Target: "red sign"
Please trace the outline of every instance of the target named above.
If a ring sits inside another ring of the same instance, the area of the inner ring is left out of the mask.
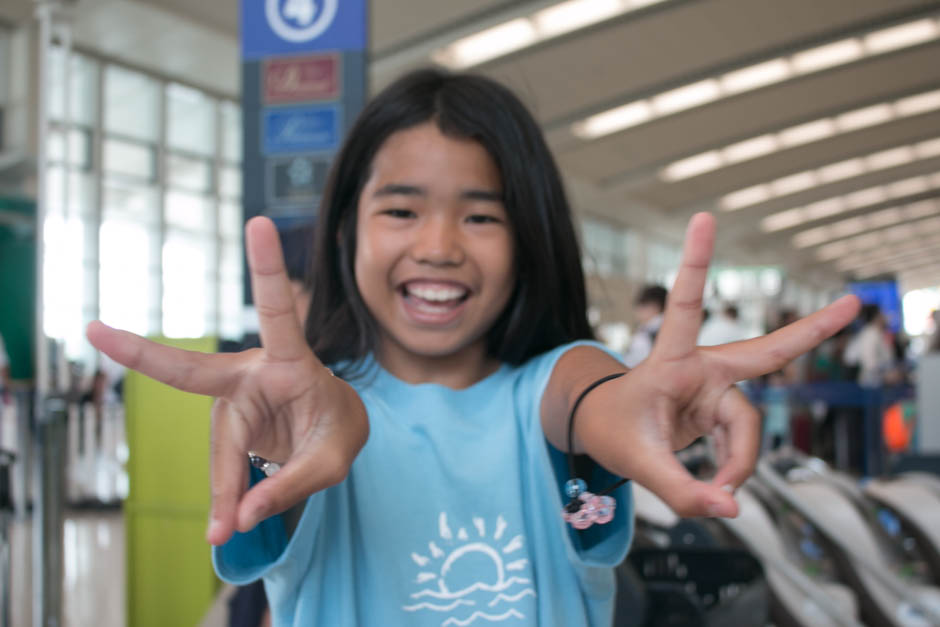
[[[280,57],[267,59],[264,64],[264,74],[263,101],[268,104],[320,100],[337,100],[340,94],[339,55],[330,54],[299,57]]]

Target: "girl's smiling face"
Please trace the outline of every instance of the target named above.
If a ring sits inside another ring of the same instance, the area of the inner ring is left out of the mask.
[[[355,260],[355,274],[358,290],[380,330],[379,355],[386,369],[408,381],[435,380],[457,387],[471,384],[489,372],[494,366],[486,351],[486,335],[509,301],[515,284],[513,231],[502,200],[502,186],[499,171],[484,147],[475,141],[444,136],[433,122],[429,122],[391,134],[377,153],[359,199]]]

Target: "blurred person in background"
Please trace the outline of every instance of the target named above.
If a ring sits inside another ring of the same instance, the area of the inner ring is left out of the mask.
[[[931,314],[933,322],[934,330],[927,347],[927,353],[935,353],[940,352],[940,310],[934,310]]]
[[[739,311],[735,305],[729,303],[724,306],[720,312],[710,317],[702,326],[698,340],[698,346],[711,346],[740,341],[748,338],[748,333],[739,320]]]
[[[786,308],[780,311],[778,324],[774,328],[774,330],[784,327],[799,319],[799,315],[794,309]]]
[[[851,380],[855,378],[844,363],[844,356],[846,348],[851,338],[851,333],[846,329],[842,329],[836,335],[820,344],[815,351],[811,352],[811,372],[808,381],[815,382],[835,382]]]
[[[849,344],[845,352],[845,364],[858,367],[857,382],[864,387],[879,387],[883,385],[898,383],[898,378],[892,346],[887,337],[887,320],[878,305],[868,304],[863,306],[861,313],[863,326]]]
[[[663,314],[668,293],[664,286],[649,284],[643,287],[636,300],[634,313],[637,320],[637,328],[631,339],[629,346],[624,356],[624,363],[632,369],[649,356],[653,346],[656,336],[663,321]]]
[[[764,391],[763,406],[762,443],[761,449],[762,453],[774,450],[790,442],[790,412],[789,393],[786,385],[787,381],[782,371],[778,371],[767,376],[767,383]]]

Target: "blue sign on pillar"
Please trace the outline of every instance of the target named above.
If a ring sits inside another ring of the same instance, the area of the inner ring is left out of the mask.
[[[366,46],[367,20],[365,0],[241,0],[241,35],[243,59],[257,59],[274,55],[295,55],[313,51],[339,51],[343,50],[362,51]]]
[[[281,229],[313,221],[316,216],[328,168],[346,133],[365,103],[366,89],[367,0],[241,0],[242,109],[243,113],[243,205],[245,221],[257,215],[268,215]],[[250,291],[246,285],[246,302],[251,303]]]

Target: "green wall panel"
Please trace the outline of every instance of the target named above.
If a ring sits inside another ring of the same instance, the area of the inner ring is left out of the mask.
[[[211,603],[218,586],[210,561],[210,548],[204,538],[210,502],[209,481],[209,418],[212,399],[182,392],[130,371],[124,384],[128,443],[130,450],[128,465],[130,491],[125,510],[127,534],[127,590],[128,624],[132,627],[185,626],[198,624]],[[160,343],[202,352],[215,352],[217,342],[213,339],[157,339]]]
[[[9,220],[0,221],[0,308],[0,331],[11,360],[11,378],[16,379],[31,379],[33,375],[35,290],[36,286],[34,224],[35,204],[29,200],[5,197],[0,197],[0,213]]]
[[[144,627],[189,626],[198,625],[211,603],[217,589],[217,582],[211,567],[209,546],[204,539],[206,511],[166,513],[131,507],[126,513],[128,546],[129,578],[127,589],[128,609],[128,625]]]

